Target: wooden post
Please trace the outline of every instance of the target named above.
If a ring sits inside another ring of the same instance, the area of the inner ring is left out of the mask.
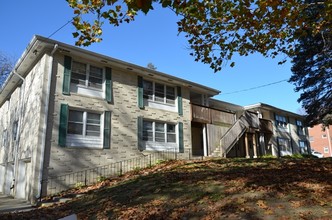
[[[249,151],[248,135],[246,132],[245,135],[245,148],[246,158],[250,158]]]
[[[254,156],[252,157],[257,158],[257,144],[256,137],[256,133],[257,132],[253,133],[253,146]]]

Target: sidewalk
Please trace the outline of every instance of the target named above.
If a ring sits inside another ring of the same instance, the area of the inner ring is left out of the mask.
[[[0,213],[9,212],[22,211],[26,210],[25,211],[33,209],[33,208],[30,203],[29,204],[26,200],[20,199],[15,199],[11,197],[6,195],[0,194]]]

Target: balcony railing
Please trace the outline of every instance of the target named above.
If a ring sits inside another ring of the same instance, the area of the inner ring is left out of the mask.
[[[259,119],[260,124],[259,128],[261,132],[268,133],[273,133],[273,125],[271,121],[266,119]]]
[[[196,122],[212,124],[228,124],[232,125],[235,121],[235,118],[233,113],[231,113],[214,109],[204,106],[196,105],[192,104],[191,107],[192,121]]]

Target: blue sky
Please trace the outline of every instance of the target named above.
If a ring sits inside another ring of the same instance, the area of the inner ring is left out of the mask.
[[[236,91],[243,90],[287,79],[291,76],[291,66],[289,62],[283,65],[276,64],[282,59],[267,59],[258,54],[242,57],[236,56],[232,59],[236,64],[234,68],[226,67],[216,74],[207,65],[195,62],[189,54],[187,42],[183,35],[178,35],[176,22],[177,18],[170,10],[157,7],[147,15],[139,15],[134,22],[116,27],[104,25],[103,41],[88,47],[86,49],[142,66],[146,66],[150,62],[154,64],[159,71],[214,88],[222,91],[221,95],[214,97],[220,100],[241,105],[248,105],[261,102],[296,113],[301,106],[297,101],[299,94],[294,92],[294,85],[284,82],[248,91],[231,94],[225,94]],[[32,1],[0,1],[0,23],[2,31],[0,43],[0,51],[14,57],[19,58],[35,33],[47,37],[71,19],[73,15],[65,0],[56,0],[50,1],[34,0]],[[50,38],[69,44],[74,45],[75,40],[71,35],[75,30],[72,25],[68,24]]]

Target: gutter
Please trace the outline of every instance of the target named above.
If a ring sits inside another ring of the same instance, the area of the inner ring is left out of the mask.
[[[52,78],[53,60],[53,56],[56,51],[58,48],[58,44],[55,44],[50,56],[48,64],[49,68],[48,73],[48,80],[46,94],[46,98],[44,107],[45,111],[44,118],[43,116],[44,123],[42,129],[42,139],[40,157],[39,174],[38,179],[40,182],[40,184],[38,184],[39,199],[41,202],[42,192],[43,178],[45,149],[47,127],[49,108],[50,93],[51,87]]]

